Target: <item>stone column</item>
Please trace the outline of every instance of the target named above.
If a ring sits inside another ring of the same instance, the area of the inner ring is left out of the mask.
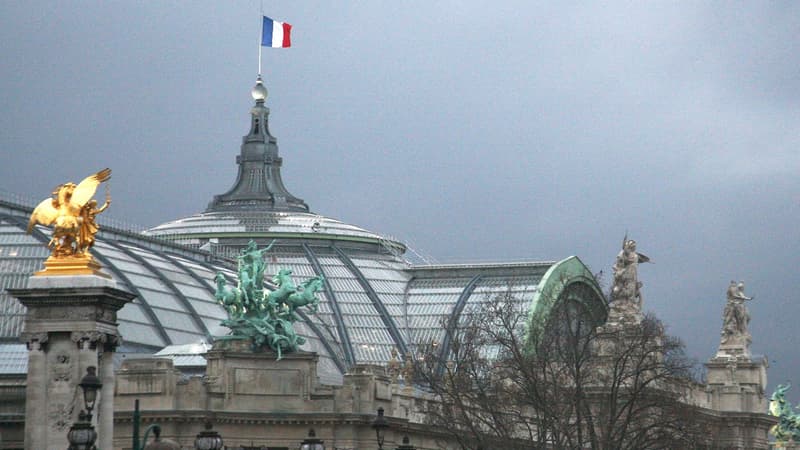
[[[99,376],[103,385],[100,395],[100,403],[98,407],[97,417],[98,425],[98,449],[113,449],[113,443],[114,400],[115,384],[115,377],[113,363],[114,350],[118,342],[115,339],[113,343],[106,343],[105,347],[100,359],[99,366]]]
[[[24,334],[20,337],[26,342],[29,351],[28,364],[28,372],[25,408],[26,412],[25,433],[24,437],[26,448],[46,448],[46,429],[47,425],[45,420],[47,405],[47,398],[44,390],[40,388],[35,389],[31,386],[46,386],[46,359],[44,350],[47,340],[47,333],[38,333],[36,334]],[[28,417],[33,418],[38,418],[41,420],[27,420]]]
[[[83,395],[78,385],[88,366],[98,366],[98,354],[108,348],[108,343],[117,343],[119,337],[116,320],[116,312],[134,298],[133,294],[117,289],[115,281],[95,275],[58,276],[35,276],[30,278],[28,289],[8,289],[9,293],[17,298],[27,309],[23,335],[30,348],[26,392],[26,423],[25,450],[68,448],[67,433],[84,407]],[[102,449],[111,449],[111,424],[113,420],[113,367],[110,350],[100,370],[101,382],[109,383],[110,389],[103,388],[100,403],[111,401],[112,407],[105,406],[102,414],[97,406],[93,416],[109,415],[101,420],[98,443]]]

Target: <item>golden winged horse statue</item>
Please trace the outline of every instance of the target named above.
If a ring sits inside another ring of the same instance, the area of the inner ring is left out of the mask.
[[[70,182],[59,185],[53,192],[53,196],[42,201],[34,210],[30,218],[27,230],[29,234],[37,224],[53,227],[52,237],[48,245],[53,252],[45,262],[46,270],[35,273],[38,276],[92,274],[108,276],[99,271],[100,267],[88,251],[95,241],[94,236],[99,228],[95,221],[96,215],[104,211],[110,203],[110,197],[107,191],[105,204],[98,208],[97,201],[92,199],[99,185],[111,178],[111,170],[107,168],[85,178],[77,185]]]

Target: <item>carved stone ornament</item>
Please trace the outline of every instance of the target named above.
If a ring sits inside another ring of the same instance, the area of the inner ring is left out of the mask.
[[[76,343],[80,345],[84,341],[88,341],[91,346],[95,346],[99,343],[101,344],[106,342],[108,339],[108,334],[97,331],[82,331],[80,332],[71,332],[71,340]]]
[[[69,320],[95,320],[96,316],[94,309],[80,308],[71,308],[64,311],[58,311],[62,316],[62,318]]]
[[[48,334],[44,332],[33,333],[29,332],[23,332],[20,336],[20,340],[26,343],[28,350],[41,350],[42,345],[48,341]]]
[[[70,418],[73,411],[73,406],[60,403],[52,403],[49,405],[48,420],[54,430],[60,432],[65,432],[71,424]]]
[[[62,351],[53,354],[49,357],[52,374],[52,382],[68,382],[72,379],[73,365],[70,356],[68,353]]]
[[[116,312],[109,309],[101,309],[103,310],[97,312],[97,315],[96,320],[100,320],[113,323],[116,322]]]

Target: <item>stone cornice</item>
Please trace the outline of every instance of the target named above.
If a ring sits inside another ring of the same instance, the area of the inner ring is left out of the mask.
[[[101,305],[116,311],[135,298],[135,295],[126,291],[110,287],[104,286],[102,287],[70,287],[34,288],[6,289],[10,294],[15,297],[27,308],[33,308],[67,306]]]

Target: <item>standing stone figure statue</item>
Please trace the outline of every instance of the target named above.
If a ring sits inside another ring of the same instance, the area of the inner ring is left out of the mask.
[[[636,242],[627,238],[627,234],[622,243],[622,249],[616,259],[613,269],[613,285],[611,295],[611,305],[610,320],[615,320],[627,318],[631,319],[639,316],[641,312],[642,300],[640,289],[642,284],[638,279],[638,263],[651,261],[648,257],[636,251]]]
[[[397,349],[393,347],[391,350],[391,358],[388,363],[386,371],[390,378],[392,383],[396,383],[402,370],[402,367],[398,357],[399,355]]]
[[[752,339],[748,329],[750,318],[745,302],[753,299],[744,294],[744,282],[737,282],[732,280],[727,290],[727,301],[723,315],[723,325],[721,333],[721,344],[726,345],[738,345],[746,348],[750,343]]]

